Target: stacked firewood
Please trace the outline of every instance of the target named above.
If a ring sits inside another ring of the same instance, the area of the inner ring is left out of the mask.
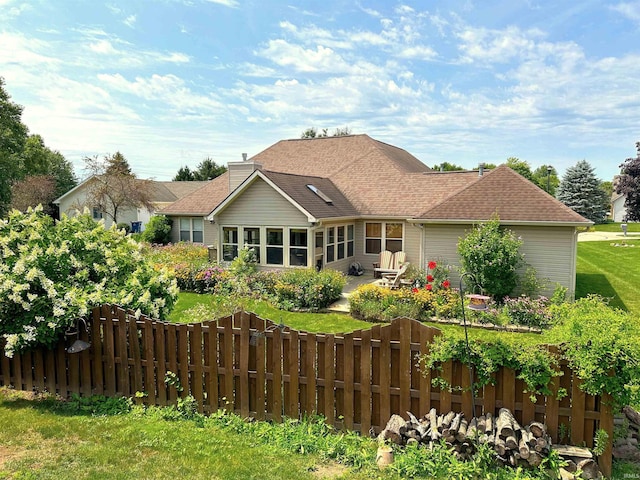
[[[614,418],[614,423],[617,433],[614,443],[613,456],[620,459],[630,460],[635,462],[640,461],[640,450],[639,446],[640,432],[640,414],[630,406],[625,406],[623,410],[622,414]]]
[[[435,407],[420,419],[408,411],[409,420],[404,420],[400,415],[393,415],[385,428],[377,438],[381,441],[386,441],[400,445],[419,444],[430,444],[444,442],[453,449],[454,455],[461,459],[468,459],[473,455],[477,444],[487,444],[495,450],[497,458],[505,464],[538,466],[549,453],[552,443],[543,423],[533,422],[526,426],[520,426],[509,409],[501,408],[497,417],[490,413],[467,420],[462,413],[450,412],[438,415]]]

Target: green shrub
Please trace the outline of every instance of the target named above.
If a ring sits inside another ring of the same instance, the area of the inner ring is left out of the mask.
[[[563,345],[563,357],[568,360],[569,365],[582,379],[581,389],[590,394],[609,393],[617,406],[640,404],[640,345],[640,326],[636,318],[625,312],[609,307],[599,296],[591,296],[579,299],[574,302],[550,307],[558,324],[550,331],[549,336]]]
[[[457,244],[463,273],[471,273],[486,294],[494,297],[500,303],[504,297],[510,294],[517,285],[518,279],[517,269],[523,263],[523,256],[519,251],[522,241],[511,231],[500,226],[497,216],[488,222],[476,226]]]
[[[40,208],[23,213],[12,211],[7,220],[0,220],[0,332],[7,340],[5,350],[8,356],[27,347],[39,345],[53,346],[68,326],[75,324],[77,318],[87,316],[91,308],[104,303],[111,303],[159,318],[168,314],[177,298],[178,288],[171,272],[163,268],[156,269],[143,257],[141,245],[126,236],[121,230],[104,228],[104,224],[95,222],[88,213],[69,218],[64,215],[57,223],[43,213]]]
[[[549,301],[546,297],[541,297],[537,299],[533,299],[526,296],[522,296],[514,298],[505,298],[503,308],[509,319],[510,323],[518,325],[542,328],[547,328],[552,322],[552,318],[548,309]]]
[[[171,230],[173,222],[174,221],[163,215],[154,215],[145,226],[145,230],[141,234],[142,239],[147,242],[154,244],[167,244],[171,242]]]
[[[339,299],[346,282],[345,274],[329,269],[318,272],[313,268],[307,269],[294,269],[282,271],[274,287],[275,301],[277,305],[286,309],[303,309],[316,310],[324,308]]]
[[[241,249],[240,249],[236,258],[234,258],[230,265],[230,271],[235,275],[245,277],[254,274],[257,270],[257,259],[254,248],[250,248],[246,245]]]

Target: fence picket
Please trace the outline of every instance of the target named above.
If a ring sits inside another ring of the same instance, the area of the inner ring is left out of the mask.
[[[360,434],[367,435],[371,426],[371,330],[362,330],[361,335],[360,362],[360,412],[361,416],[360,423]]]
[[[204,378],[203,371],[203,351],[202,353],[203,343],[202,324],[197,323],[193,325],[193,330],[190,337],[190,342],[191,362],[193,366],[192,373],[192,394],[196,400],[198,405],[198,410],[201,414],[204,410],[203,382]]]

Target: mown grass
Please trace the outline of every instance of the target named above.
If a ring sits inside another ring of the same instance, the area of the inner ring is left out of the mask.
[[[621,227],[621,223],[612,222],[614,223],[607,223],[594,225],[589,228],[589,231],[604,232],[615,232],[617,233],[622,232]],[[627,222],[627,232],[640,232],[640,222]]]
[[[598,294],[609,299],[611,306],[635,313],[640,313],[640,298],[638,291],[640,284],[640,241],[625,240],[626,246],[614,246],[622,242],[595,241],[578,243],[577,258],[576,298],[584,297],[590,294]]]
[[[349,332],[361,329],[367,329],[371,327],[371,323],[356,319],[345,313],[321,313],[291,312],[277,309],[265,301],[246,299],[243,306],[248,311],[253,312],[259,316],[277,323],[282,323],[295,329],[317,333],[336,333]],[[175,323],[185,323],[185,314],[188,310],[200,305],[207,307],[213,306],[222,300],[219,296],[208,294],[200,294],[185,292],[181,292],[175,307],[168,320]]]
[[[74,479],[159,479],[275,479],[279,478],[306,479],[318,478],[311,472],[326,465],[316,456],[295,456],[282,449],[272,448],[250,437],[234,433],[209,424],[204,428],[196,426],[193,421],[181,420],[170,421],[132,413],[108,416],[71,415],[56,412],[51,403],[18,398],[10,399],[0,394],[0,479]]]

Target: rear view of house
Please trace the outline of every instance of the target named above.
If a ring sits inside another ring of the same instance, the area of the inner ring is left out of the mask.
[[[405,150],[373,139],[366,135],[280,141],[246,161],[228,163],[227,173],[160,211],[174,220],[173,240],[193,241],[212,245],[220,262],[230,262],[244,245],[254,248],[261,268],[315,267],[335,269],[346,273],[354,261],[370,270],[382,251],[404,252],[408,262],[424,268],[429,260],[439,259],[458,265],[457,242],[473,224],[489,220],[494,214],[524,240],[523,251],[529,264],[552,285],[559,283],[573,291],[575,287],[576,227],[590,225],[588,221],[506,166],[501,166],[492,171],[434,172]]]

